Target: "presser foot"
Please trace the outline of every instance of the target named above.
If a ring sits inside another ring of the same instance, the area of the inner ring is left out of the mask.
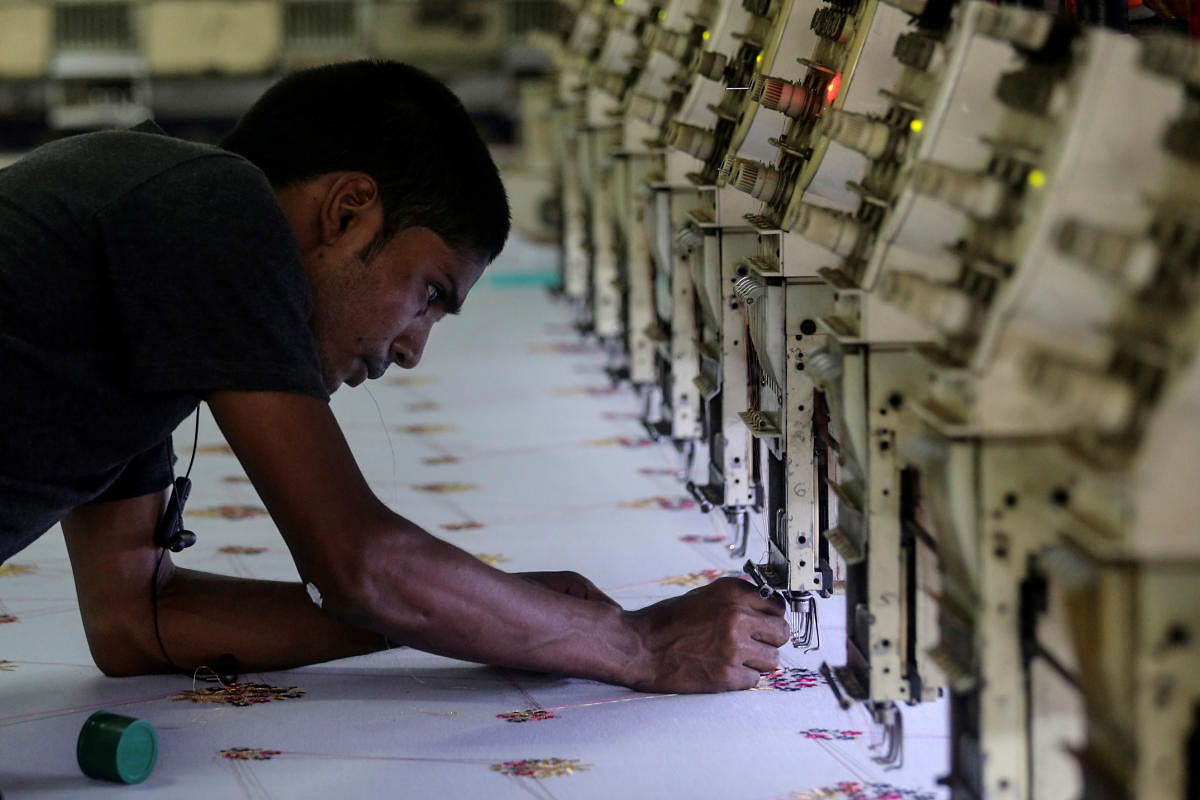
[[[872,718],[879,727],[881,736],[878,742],[870,746],[877,754],[872,756],[872,760],[890,770],[900,769],[903,764],[903,720],[899,707],[894,703],[874,703],[871,708]]]

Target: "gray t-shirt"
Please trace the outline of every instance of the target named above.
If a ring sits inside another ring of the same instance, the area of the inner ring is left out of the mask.
[[[263,173],[247,161],[224,151],[147,132],[90,133],[48,144],[0,172],[0,563],[21,549],[79,504],[136,497],[170,484],[170,434],[207,391],[225,389],[284,391],[328,398],[310,328],[311,294],[292,229]]]

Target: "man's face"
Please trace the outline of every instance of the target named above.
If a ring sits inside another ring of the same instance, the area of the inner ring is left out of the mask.
[[[312,275],[314,305],[311,325],[318,343],[324,381],[331,394],[343,383],[353,386],[381,376],[392,362],[409,369],[419,362],[432,325],[448,313],[456,313],[466,295],[479,278],[486,264],[476,257],[451,249],[439,235],[425,227],[401,229],[384,248],[364,261],[359,253],[332,254]]]

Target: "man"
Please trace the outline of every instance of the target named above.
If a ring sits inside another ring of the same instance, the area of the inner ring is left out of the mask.
[[[393,513],[370,492],[328,407],[330,392],[382,375],[390,364],[416,367],[433,323],[457,309],[508,236],[508,206],[496,169],[465,111],[444,85],[412,67],[388,62],[355,62],[296,73],[267,91],[218,150],[145,131],[91,133],[47,145],[0,173],[0,557],[6,559],[61,519],[91,652],[105,674],[124,675],[193,668],[231,652],[246,670],[270,670],[364,653],[395,643],[480,662],[587,677],[653,691],[711,691],[750,687],[772,667],[788,634],[781,607],[739,580],[728,580],[628,613],[574,572],[510,575],[493,569]],[[172,478],[170,433],[205,400],[289,546],[304,583],[245,580],[176,568],[154,538]]]

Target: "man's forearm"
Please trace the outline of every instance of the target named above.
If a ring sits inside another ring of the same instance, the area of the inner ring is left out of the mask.
[[[753,587],[741,581],[724,581],[634,612],[624,612],[602,600],[573,597],[493,569],[392,513],[369,489],[329,408],[317,399],[283,392],[212,392],[206,398],[222,430],[281,531],[303,579],[312,582],[324,599],[324,609],[350,624],[372,629],[395,640],[447,655],[498,664],[553,671],[663,691],[710,691],[753,686],[760,672],[778,664],[777,648],[788,636],[782,605],[761,598]]]
[[[176,568],[160,589],[158,597],[159,630],[167,656],[178,666],[190,670],[203,665],[212,666],[223,653],[233,654],[244,671],[281,669],[357,655],[381,649],[386,645],[382,635],[340,621],[314,606],[300,583],[245,579]],[[139,671],[155,671],[169,668],[161,652],[153,653],[154,665]],[[149,641],[154,642],[152,629]]]
[[[403,520],[404,530],[378,536],[371,558],[348,598],[328,597],[328,609],[386,635],[389,639],[435,653],[479,662],[534,670],[558,672],[616,683],[631,683],[649,669],[643,644],[630,615],[611,603],[570,596],[495,569]]]

